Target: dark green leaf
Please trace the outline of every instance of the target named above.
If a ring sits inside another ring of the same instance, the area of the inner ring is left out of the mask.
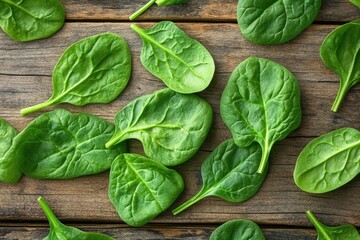
[[[320,51],[321,58],[326,66],[335,72],[340,76],[340,85],[337,96],[331,109],[332,111],[337,112],[340,106],[340,105],[348,91],[351,87],[360,82],[360,58],[358,57],[360,52],[360,19],[346,24],[339,27],[329,34],[322,44]]]
[[[106,145],[106,147],[110,147],[127,139],[135,138],[140,140],[144,146],[145,155],[167,166],[174,166],[183,163],[196,153],[205,139],[209,131],[212,120],[212,110],[210,105],[205,101],[199,97],[194,95],[185,95],[177,93],[169,89],[163,89],[148,95],[143,96],[131,102],[118,113],[115,118],[116,132]]]
[[[307,192],[316,193],[322,193],[331,191],[340,187],[353,179],[357,175],[360,173],[360,132],[351,128],[342,128],[335,131],[328,133],[313,140],[307,144],[300,154],[297,160],[294,172],[294,180],[298,187]]]
[[[271,149],[275,142],[284,139],[291,132],[299,126],[301,121],[300,90],[295,76],[287,69],[278,63],[262,58],[250,57],[244,61],[234,70],[222,95],[220,106],[222,119],[229,128],[236,144],[243,147],[249,146],[254,141],[258,142],[262,148],[262,159],[259,167],[258,172],[262,173],[266,166]]]
[[[187,3],[189,1],[187,0],[150,0],[149,2],[140,9],[130,16],[129,18],[132,22],[134,20],[144,12],[155,3],[159,6],[167,6],[177,4]]]
[[[192,93],[199,92],[208,87],[213,77],[215,69],[214,61],[211,55],[203,45],[190,37],[172,22],[168,21],[163,21],[146,30],[140,28],[134,24],[130,27],[142,38],[143,44],[141,55],[141,61],[144,67],[151,73],[160,79],[171,89],[180,93]]]
[[[183,190],[184,184],[181,176],[176,171],[167,168],[157,162],[142,156],[134,154],[122,154],[114,160],[111,168],[109,190],[109,198],[123,221],[132,226],[140,226],[145,224],[164,211],[173,203]]]
[[[48,37],[52,35],[56,32],[63,26],[65,18],[65,10],[62,4],[57,0],[23,0],[19,1],[9,0],[0,0],[0,26],[14,41],[29,41]]]
[[[127,150],[125,143],[114,149],[109,150],[105,148],[105,144],[114,133],[114,126],[108,122],[95,116],[83,113],[76,116],[65,110],[60,109],[43,114],[30,123],[14,140],[14,146],[17,152],[12,157],[20,160],[23,173],[29,177],[41,179],[67,179],[87,175],[99,173],[110,168],[113,160],[120,154]]]
[[[78,229],[73,227],[69,227],[61,223],[56,217],[52,211],[47,204],[44,198],[40,197],[38,201],[47,217],[48,220],[50,225],[50,232],[48,236],[43,239],[44,240],[115,240],[115,239],[103,234],[90,232],[84,232]]]
[[[330,227],[326,226],[319,222],[313,214],[309,211],[307,211],[307,215],[316,228],[317,232],[318,232],[318,236],[317,240],[360,240],[360,236],[355,227],[349,224],[343,225],[336,227]]]
[[[261,148],[256,142],[245,148],[238,147],[233,140],[227,140],[218,146],[203,163],[201,170],[201,173],[203,181],[203,186],[199,193],[177,208],[173,210],[173,214],[178,214],[195,203],[208,196],[217,196],[225,200],[232,202],[242,202],[252,197],[258,191],[264,180],[266,173],[261,174],[257,173],[258,166],[261,158]]]
[[[261,230],[256,223],[253,222],[248,220],[232,220],[222,225],[215,230],[211,235],[209,240],[265,240],[265,238]]]
[[[294,38],[298,35],[314,21],[321,7],[321,0],[293,0],[289,1],[277,0],[268,0],[264,1],[252,0],[238,0],[237,17],[240,29],[245,38],[255,43],[262,44],[278,44],[286,42]]]
[[[22,174],[18,161],[11,158],[8,156],[16,149],[12,148],[13,140],[18,133],[19,132],[4,120],[0,118],[0,182],[10,183],[14,183],[18,182]]]
[[[77,106],[82,106],[91,103],[107,103],[112,101],[120,94],[127,84],[131,73],[131,57],[129,48],[125,40],[121,37],[117,35],[109,33],[105,33],[92,36],[84,39],[70,46],[64,53],[55,67],[53,74],[53,94],[49,100],[45,102],[35,106],[21,110],[21,114],[27,114],[51,105],[67,102]]]

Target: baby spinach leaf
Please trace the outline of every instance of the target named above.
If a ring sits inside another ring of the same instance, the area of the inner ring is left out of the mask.
[[[19,1],[11,0],[0,0],[0,26],[13,40],[22,42],[34,40],[49,37],[55,33],[63,26],[65,18],[65,9],[59,0],[23,0]]]
[[[360,172],[360,132],[351,128],[341,128],[319,137],[309,142],[300,154],[297,160],[294,172],[294,178],[296,185],[304,191],[312,193],[323,193],[331,191],[340,187],[355,178]]]
[[[360,8],[360,0],[350,0],[351,4],[352,3],[356,6]]]
[[[318,233],[318,237],[317,240],[360,240],[360,236],[355,227],[349,224],[343,225],[336,227],[329,227],[319,222],[313,214],[309,211],[307,211],[307,215],[310,220],[314,225]]]
[[[117,35],[109,33],[105,33],[92,36],[84,39],[70,46],[64,53],[55,67],[53,74],[53,94],[49,100],[43,103],[21,110],[20,113],[24,115],[58,103],[70,103],[77,106],[82,106],[91,103],[107,103],[113,101],[121,92],[127,84],[131,73],[131,57],[129,47],[124,39]]]
[[[290,1],[276,0],[259,1],[255,0],[238,0],[237,17],[240,29],[245,38],[257,44],[278,44],[287,42],[297,36],[313,22],[319,12],[321,5],[321,0],[294,0]]]
[[[325,65],[340,76],[340,86],[335,100],[331,109],[332,111],[337,112],[340,106],[340,105],[348,91],[351,87],[360,82],[360,58],[358,57],[360,52],[360,20],[356,20],[339,27],[329,34],[322,44],[320,51],[320,55]]]
[[[108,122],[95,116],[88,114],[81,114],[75,115],[65,110],[60,109],[43,114],[34,120],[14,139],[14,145],[16,152],[12,157],[20,160],[23,173],[30,177],[40,179],[64,179],[75,178],[81,176],[94,174],[102,172],[110,168],[112,161],[120,154],[126,151],[126,147],[125,143],[121,144],[118,148],[109,150],[105,148],[105,143],[111,137],[114,132],[114,126]]]
[[[165,6],[177,4],[187,3],[189,1],[187,0],[150,0],[149,2],[133,14],[129,17],[130,21],[132,21],[134,20],[144,12],[155,3],[159,6]]]
[[[19,132],[4,120],[0,118],[0,182],[10,183],[14,183],[18,182],[22,175],[20,168],[19,163],[10,158],[9,157],[10,152],[14,151],[13,147],[12,149],[13,140],[18,133]]]
[[[43,239],[44,240],[115,240],[115,239],[103,234],[90,232],[84,232],[76,228],[67,226],[61,223],[56,217],[46,202],[44,198],[40,197],[39,196],[38,201],[39,203],[44,212],[45,213],[50,225],[50,232],[48,236]]]
[[[141,61],[144,67],[151,73],[160,79],[171,89],[180,93],[192,93],[199,92],[208,87],[213,77],[215,70],[215,66],[213,58],[206,48],[199,42],[191,38],[183,31],[176,26],[173,22],[168,21],[164,21],[146,30],[142,29],[134,24],[130,26],[141,38],[143,42],[141,57]]]
[[[203,187],[196,195],[180,206],[172,211],[176,215],[178,214],[202,199],[208,196],[216,196],[231,202],[242,202],[252,197],[258,190],[262,184],[266,174],[260,174],[256,172],[261,158],[261,148],[256,142],[246,148],[238,147],[233,140],[227,140],[217,147],[202,164],[201,173],[203,181]]]
[[[106,147],[108,148],[127,139],[133,138],[138,139],[143,143],[145,155],[167,166],[174,166],[182,163],[186,161],[195,154],[205,139],[209,131],[212,120],[212,110],[210,105],[205,101],[199,97],[194,95],[185,95],[177,93],[169,89],[163,89],[148,95],[143,96],[133,101],[116,114],[115,121],[116,130],[112,138],[106,143]]]
[[[181,176],[174,170],[169,169],[157,162],[142,156],[134,154],[120,154],[114,161],[111,167],[109,189],[109,198],[123,221],[132,226],[140,226],[145,224],[164,211],[173,203],[183,190],[184,184]]]
[[[261,230],[257,224],[253,222],[248,220],[244,220],[240,219],[241,220],[233,220],[223,224],[214,231],[211,235],[209,240],[265,240],[265,238]]]
[[[262,147],[262,158],[257,172],[262,173],[265,168],[271,149],[275,142],[284,139],[291,132],[299,126],[301,121],[300,90],[295,76],[287,69],[278,63],[262,58],[250,57],[241,63],[233,72],[225,88],[221,98],[220,108],[222,118],[230,130],[237,146],[246,147],[256,140]]]

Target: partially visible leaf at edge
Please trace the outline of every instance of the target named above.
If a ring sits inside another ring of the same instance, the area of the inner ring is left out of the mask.
[[[350,0],[351,3],[360,8],[360,0]]]

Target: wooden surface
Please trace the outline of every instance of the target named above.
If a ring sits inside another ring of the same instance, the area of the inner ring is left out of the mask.
[[[360,86],[355,86],[348,94],[338,113],[331,113],[330,108],[338,89],[338,77],[324,66],[319,56],[319,48],[326,35],[340,24],[360,17],[360,11],[345,0],[325,0],[317,21],[302,34],[290,43],[274,46],[261,46],[250,43],[241,36],[236,23],[236,0],[190,0],[188,4],[170,7],[153,7],[139,19],[139,27],[149,27],[159,20],[167,19],[176,21],[178,26],[205,45],[214,57],[216,64],[215,76],[209,88],[199,94],[211,104],[214,110],[214,121],[210,134],[198,153],[186,163],[176,168],[185,179],[185,191],[173,206],[149,225],[141,228],[130,228],[123,224],[107,198],[108,172],[97,175],[64,181],[41,181],[23,177],[19,183],[14,185],[0,184],[0,239],[40,239],[47,234],[48,228],[43,214],[36,200],[40,195],[44,196],[54,211],[63,222],[78,226],[82,229],[107,233],[120,239],[207,239],[214,228],[226,221],[238,218],[250,219],[259,223],[269,240],[296,239],[315,239],[315,233],[305,215],[306,210],[311,209],[320,220],[329,225],[348,223],[360,227],[360,176],[340,189],[327,194],[315,195],[305,193],[296,187],[292,177],[296,158],[307,142],[319,135],[344,126],[360,129]],[[188,199],[201,188],[200,166],[202,162],[217,145],[231,136],[220,117],[219,102],[222,91],[233,69],[248,56],[257,56],[270,58],[286,66],[295,74],[301,86],[303,118],[301,127],[284,140],[276,144],[270,157],[270,168],[265,182],[257,195],[245,203],[232,204],[217,198],[207,198],[176,217],[171,214],[171,209]],[[129,102],[137,97],[164,87],[163,83],[145,70],[139,60],[141,40],[129,27],[128,16],[142,5],[144,1],[108,1],[63,0],[67,13],[67,21],[64,27],[51,38],[27,43],[15,43],[0,31],[0,115],[18,129],[22,129],[41,112],[24,117],[19,114],[20,109],[46,100],[52,94],[51,77],[52,70],[62,53],[69,45],[80,39],[93,34],[110,31],[122,35],[130,45],[133,61],[132,78],[125,90],[117,100],[107,105],[94,104],[83,107],[75,107],[65,104],[58,106],[76,112],[90,112],[111,121],[116,113]],[[141,145],[136,141],[130,141],[130,152],[142,153]]]

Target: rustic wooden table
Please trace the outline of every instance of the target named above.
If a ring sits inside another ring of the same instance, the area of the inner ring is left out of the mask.
[[[203,160],[217,145],[231,136],[220,117],[219,102],[222,91],[233,69],[248,56],[258,56],[270,58],[286,66],[296,75],[301,87],[303,116],[301,127],[284,140],[276,144],[270,157],[270,168],[265,182],[257,195],[245,203],[233,204],[214,198],[207,198],[178,216],[173,216],[169,210],[144,227],[132,229],[123,223],[107,198],[108,172],[98,175],[63,181],[51,181],[35,180],[24,177],[15,185],[0,184],[0,239],[41,239],[49,232],[45,217],[36,200],[40,195],[45,197],[56,214],[64,223],[84,229],[106,233],[118,239],[140,240],[159,239],[208,239],[212,231],[223,222],[239,218],[250,219],[260,224],[268,240],[315,239],[316,234],[305,214],[306,210],[311,209],[320,220],[329,225],[348,223],[360,227],[360,181],[359,177],[340,189],[327,194],[317,195],[307,194],[296,187],[293,180],[293,172],[296,159],[305,144],[315,137],[335,129],[346,126],[360,129],[360,86],[355,86],[349,93],[339,112],[333,114],[330,109],[338,88],[338,77],[324,66],[319,57],[319,48],[325,36],[337,26],[360,17],[360,11],[346,0],[325,0],[317,20],[301,35],[289,43],[276,46],[261,46],[250,43],[241,36],[236,21],[236,0],[190,0],[188,4],[161,8],[154,7],[138,19],[140,27],[148,27],[161,20],[173,20],[191,36],[203,43],[213,55],[216,63],[216,74],[209,88],[199,94],[212,104],[214,111],[214,121],[210,134],[198,153],[185,164],[177,168],[185,180],[185,190],[174,206],[178,205],[197,192],[201,186],[200,167]],[[20,131],[41,112],[24,117],[19,114],[20,109],[48,99],[52,93],[51,80],[52,70],[63,51],[71,44],[80,39],[90,35],[109,31],[122,35],[130,44],[133,60],[133,74],[128,86],[118,99],[107,105],[94,104],[83,107],[74,107],[66,104],[58,106],[76,112],[90,112],[111,121],[116,113],[129,102],[137,97],[164,87],[162,83],[144,69],[139,60],[141,40],[129,27],[128,16],[144,4],[146,0],[62,0],[67,12],[67,20],[63,28],[51,38],[27,43],[16,43],[0,31],[0,115]],[[141,153],[141,145],[135,141],[130,141],[130,151]]]

